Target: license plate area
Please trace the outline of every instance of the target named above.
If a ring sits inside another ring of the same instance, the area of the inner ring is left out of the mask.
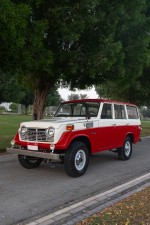
[[[27,145],[27,149],[29,150],[38,151],[38,146],[34,145]]]

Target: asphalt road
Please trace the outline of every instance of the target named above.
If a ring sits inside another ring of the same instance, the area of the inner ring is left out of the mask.
[[[133,146],[133,153],[131,159],[127,161],[121,161],[117,159],[117,154],[109,152],[103,152],[95,155],[90,158],[90,163],[86,174],[78,178],[72,178],[67,176],[62,165],[52,165],[43,163],[39,168],[30,170],[22,168],[18,162],[17,156],[13,155],[0,156],[0,225],[12,225],[20,224],[25,220],[34,218],[37,218],[61,208],[82,200],[94,194],[100,193],[110,189],[116,186],[124,183],[132,179],[142,175],[150,171],[150,138],[145,138],[139,143]]]

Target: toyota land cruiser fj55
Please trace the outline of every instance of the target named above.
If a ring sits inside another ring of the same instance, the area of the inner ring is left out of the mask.
[[[140,140],[141,124],[138,108],[132,104],[100,99],[85,99],[81,100],[68,101],[61,104],[55,114],[53,118],[36,121],[22,122],[18,131],[11,143],[12,147],[7,149],[8,152],[18,154],[18,160],[22,166],[29,169],[38,167],[42,161],[48,162],[51,161],[60,161],[64,163],[64,167],[67,174],[72,177],[78,177],[84,174],[87,169],[89,161],[89,156],[95,153],[107,150],[110,150],[118,154],[119,159],[123,160],[127,160],[131,157],[132,151],[132,144],[136,143]]]

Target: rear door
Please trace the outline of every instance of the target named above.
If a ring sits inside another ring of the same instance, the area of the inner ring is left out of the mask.
[[[99,150],[107,150],[113,148],[114,144],[114,129],[115,123],[113,117],[113,107],[112,103],[103,103],[103,104],[100,117],[99,124],[98,138],[99,140]]]
[[[141,128],[141,123],[139,114],[138,109],[136,106],[131,106],[127,105],[127,109],[128,121],[128,125],[129,123],[127,130],[128,133],[132,133],[134,137],[134,143],[138,142],[140,140]]]
[[[115,120],[114,133],[114,139],[115,147],[119,147],[123,145],[125,138],[127,134],[127,130],[129,125],[127,118],[126,112],[125,105],[121,104],[114,104],[114,116]]]

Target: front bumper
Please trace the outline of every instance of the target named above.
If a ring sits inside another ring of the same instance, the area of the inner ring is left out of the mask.
[[[31,150],[12,148],[8,148],[6,149],[8,153],[12,153],[22,155],[34,157],[46,159],[59,160],[60,160],[60,156],[59,154],[51,153],[40,152]]]

